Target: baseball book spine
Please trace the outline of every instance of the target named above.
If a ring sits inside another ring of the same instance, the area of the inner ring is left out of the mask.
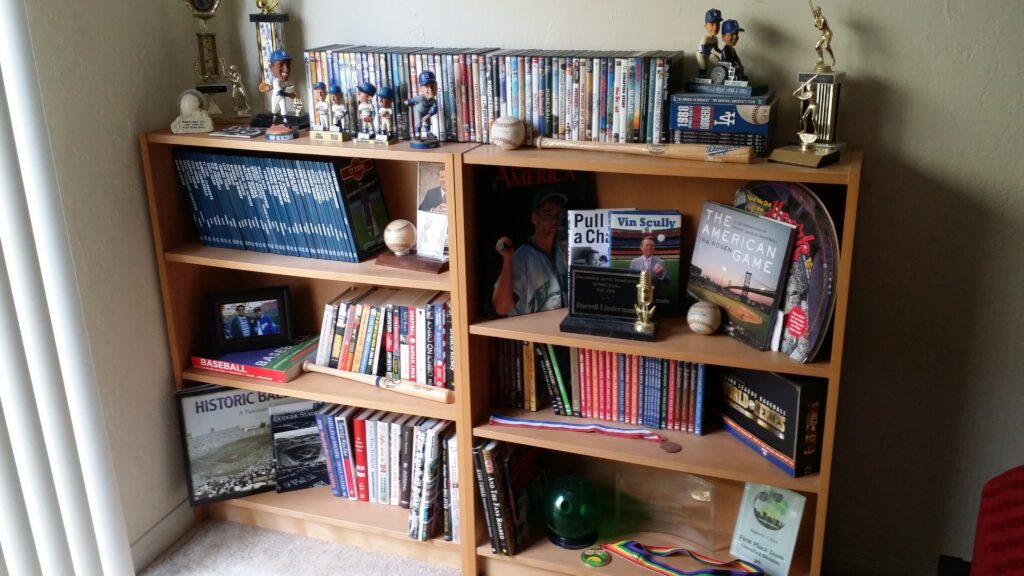
[[[343,494],[340,482],[336,475],[333,456],[324,412],[336,407],[337,406],[327,405],[314,414],[315,421],[320,439],[321,450],[326,457],[326,469],[329,483],[332,495],[340,498]]]
[[[772,105],[748,104],[691,104],[674,102],[669,105],[668,118],[668,130],[691,130],[751,134],[768,134],[770,127],[770,117]]]

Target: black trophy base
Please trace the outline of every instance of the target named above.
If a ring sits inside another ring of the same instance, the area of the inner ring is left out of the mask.
[[[258,114],[250,120],[250,126],[257,128],[268,128],[275,124],[275,118],[280,124],[282,119],[281,116],[264,112]],[[308,115],[288,115],[284,117],[285,121],[291,128],[299,130],[309,128],[310,124],[310,120]]]
[[[777,148],[770,154],[769,161],[812,168],[820,168],[838,162],[840,155],[839,148],[813,147],[806,150],[800,145],[789,145]]]
[[[596,542],[598,538],[598,532],[594,532],[580,537],[572,538],[565,537],[557,534],[547,528],[547,535],[549,540],[554,544],[562,548],[567,549],[575,550],[587,548]]]
[[[633,320],[608,318],[607,317],[576,315],[568,314],[560,324],[560,331],[595,336],[610,337],[650,342],[655,340],[655,332],[639,332],[635,329]]]

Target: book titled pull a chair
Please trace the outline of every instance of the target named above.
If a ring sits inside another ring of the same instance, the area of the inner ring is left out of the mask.
[[[265,348],[229,353],[221,355],[192,355],[192,367],[228,374],[242,376],[281,383],[289,382],[301,373],[303,363],[311,358],[316,354],[319,336],[308,336],[299,338],[294,344],[273,348]]]

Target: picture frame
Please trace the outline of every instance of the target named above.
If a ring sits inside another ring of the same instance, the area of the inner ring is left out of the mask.
[[[207,313],[209,320],[209,352],[213,354],[281,346],[292,343],[294,337],[291,316],[289,290],[287,286],[270,287],[208,294]]]
[[[418,169],[417,214],[416,227],[417,231],[416,252],[418,257],[439,261],[448,261],[448,219],[445,168],[443,163],[420,162]]]

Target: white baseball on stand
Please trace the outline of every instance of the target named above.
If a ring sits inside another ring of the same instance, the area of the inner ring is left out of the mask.
[[[409,220],[397,219],[390,222],[386,227],[384,231],[383,237],[385,245],[397,256],[403,256],[407,254],[416,243],[416,228]]]
[[[525,138],[525,127],[521,119],[512,116],[501,116],[495,120],[492,124],[490,132],[490,142],[502,150],[511,150],[520,146],[523,142]]]
[[[719,327],[721,323],[721,311],[719,307],[713,303],[704,300],[694,303],[688,310],[686,318],[689,326],[692,331],[698,334],[706,335],[714,333]]]

